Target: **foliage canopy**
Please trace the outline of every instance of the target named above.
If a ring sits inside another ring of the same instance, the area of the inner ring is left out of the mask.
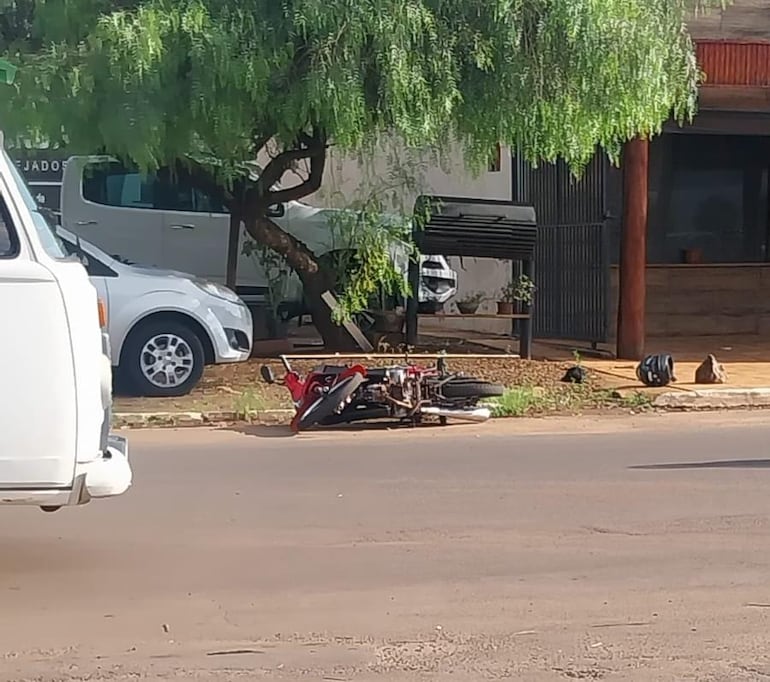
[[[459,142],[469,167],[482,168],[497,143],[513,147],[532,162],[562,158],[578,171],[600,147],[616,157],[625,139],[657,132],[672,115],[681,122],[694,115],[699,74],[686,24],[688,13],[718,0],[0,0],[0,50],[21,67],[11,97],[0,98],[0,120],[8,138],[60,143],[75,152],[107,152],[135,162],[147,170],[167,165],[185,173],[202,188],[218,194],[258,244],[277,252],[302,279],[307,296],[319,301],[321,292],[332,286],[313,252],[266,217],[268,205],[310,195],[321,187],[329,148],[366,156],[385,137],[398,139],[408,147],[442,149]],[[354,298],[360,303],[378,284],[370,272],[382,273],[384,240],[374,240],[378,253],[363,254]],[[269,159],[258,179],[249,176],[244,162],[265,156]],[[298,164],[305,164],[298,183],[291,184]]]
[[[35,130],[50,138],[64,134],[73,148],[103,148],[151,167],[196,152],[234,163],[253,157],[254,146],[271,138],[286,146],[294,146],[299,133],[322,128],[326,140],[343,150],[360,150],[384,133],[394,133],[410,146],[443,146],[453,137],[465,146],[470,162],[483,164],[495,143],[518,146],[531,161],[561,157],[578,167],[600,146],[612,152],[631,135],[654,133],[671,114],[682,121],[694,113],[698,71],[684,21],[696,0],[343,0],[0,0],[0,8],[34,7],[35,13],[23,12],[33,50],[25,53],[23,41],[4,39],[25,66],[17,87],[20,95],[2,115],[7,132]]]

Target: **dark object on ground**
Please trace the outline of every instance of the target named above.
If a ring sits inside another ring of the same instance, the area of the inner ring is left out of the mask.
[[[561,381],[565,383],[569,383],[582,384],[587,380],[588,374],[584,367],[578,366],[571,366],[566,372]]]
[[[695,371],[695,384],[722,384],[727,382],[727,374],[723,366],[717,360],[713,354],[709,354],[703,362]]]
[[[644,384],[649,387],[662,387],[676,381],[674,373],[674,362],[672,357],[668,354],[653,354],[644,358],[637,368],[637,378]]]

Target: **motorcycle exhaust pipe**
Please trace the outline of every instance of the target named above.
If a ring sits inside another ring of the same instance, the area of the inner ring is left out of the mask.
[[[483,407],[476,407],[472,409],[456,409],[430,406],[421,408],[421,414],[454,419],[472,422],[484,422],[491,418],[491,409]]]

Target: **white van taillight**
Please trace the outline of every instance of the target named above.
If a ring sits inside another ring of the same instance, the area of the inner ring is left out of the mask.
[[[106,306],[103,300],[100,298],[98,301],[98,307],[99,323],[101,328],[106,328],[108,319]]]

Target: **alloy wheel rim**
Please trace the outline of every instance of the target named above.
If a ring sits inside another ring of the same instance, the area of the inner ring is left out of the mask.
[[[180,336],[173,334],[157,334],[147,341],[142,348],[140,355],[140,366],[143,376],[154,386],[161,388],[169,388],[178,386],[186,381],[192,373],[194,366],[194,356],[190,345]]]

